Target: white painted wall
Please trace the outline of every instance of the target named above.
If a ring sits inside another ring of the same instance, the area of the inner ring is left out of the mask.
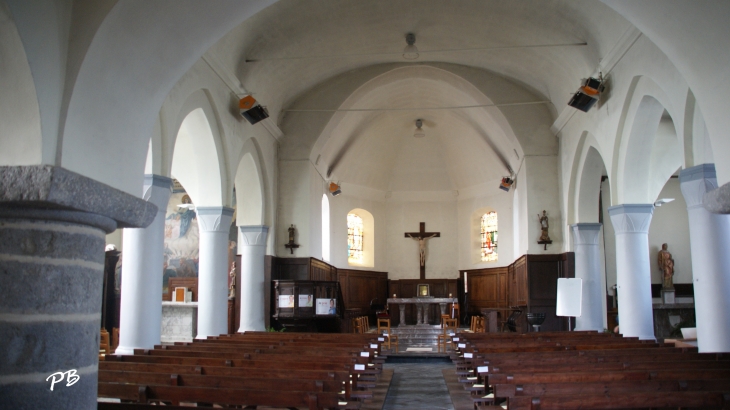
[[[426,278],[432,279],[439,278],[453,278],[458,277],[458,249],[459,239],[457,203],[454,199],[449,201],[415,202],[387,201],[385,205],[386,211],[386,257],[389,279],[418,279],[420,270],[420,259],[418,241],[405,237],[405,232],[419,232],[420,222],[426,222],[425,228],[427,232],[440,232],[440,237],[427,239],[426,266]]]
[[[526,230],[529,254],[552,254],[564,252],[563,247],[563,223],[560,199],[560,195],[557,189],[558,183],[557,156],[548,155],[544,156],[526,156],[524,166],[527,175],[521,180],[522,187],[526,187],[527,193],[527,205]],[[545,251],[545,246],[537,243],[541,235],[541,227],[538,216],[545,210],[549,219],[549,235],[552,242]]]

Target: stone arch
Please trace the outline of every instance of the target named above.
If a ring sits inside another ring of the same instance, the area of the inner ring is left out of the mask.
[[[160,3],[150,2],[141,4],[117,2],[100,25],[80,65],[67,105],[61,150],[63,167],[138,196],[142,181],[149,136],[164,100],[177,82],[211,45],[238,24],[274,2],[274,0],[254,0],[233,8],[227,3],[208,4],[204,3],[189,4],[184,11],[174,11]],[[231,189],[225,189],[223,194],[229,197]]]
[[[39,104],[36,94],[36,88],[23,44],[11,14],[5,2],[0,2],[0,59],[3,63],[3,68],[0,72],[0,119],[3,130],[0,134],[0,165],[35,165],[43,162],[52,163],[55,159],[55,144],[44,143],[41,127],[41,120]]]
[[[235,179],[236,195],[237,217],[236,223],[238,226],[247,225],[264,225],[266,220],[265,193],[265,188],[260,155],[256,143],[254,139],[248,139],[244,145],[242,152],[243,153],[236,172]]]
[[[168,152],[163,152],[162,160],[171,175],[179,180],[187,190],[196,206],[220,206],[230,204],[230,189],[227,179],[225,154],[222,148],[222,140],[217,113],[208,94],[205,90],[198,90],[190,95],[182,107],[172,128],[173,134],[166,135]]]
[[[684,152],[684,161],[683,166],[686,168],[705,163],[714,163],[714,156],[712,150],[712,145],[703,114],[691,89],[687,93],[685,108],[684,127],[684,138],[683,142]]]
[[[628,203],[651,203],[669,176],[682,164],[682,133],[678,131],[673,118],[683,118],[677,116],[677,111],[662,88],[651,79],[645,76],[637,76],[632,82],[624,107],[615,144],[611,173],[613,204]],[[675,157],[679,156],[676,162]]]

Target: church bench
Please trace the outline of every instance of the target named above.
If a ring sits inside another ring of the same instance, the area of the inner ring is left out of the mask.
[[[374,355],[378,354],[377,348],[371,347],[380,345],[359,345],[351,347],[331,346],[307,346],[285,345],[255,345],[213,344],[193,343],[184,345],[156,345],[154,349],[182,351],[206,351],[229,352],[241,352],[258,353],[262,352],[279,353],[303,352],[312,355],[327,355],[333,353],[339,354],[347,352],[353,354],[360,354],[360,352],[367,351]]]
[[[661,370],[633,370],[596,372],[592,371],[576,372],[546,372],[489,374],[488,379],[488,385],[505,384],[554,383],[564,383],[603,382],[641,380],[682,380],[691,379],[695,380],[722,379],[730,378],[730,370],[722,369],[683,369],[677,370],[663,369]]]
[[[354,409],[359,408],[359,402],[341,402],[338,393],[277,390],[274,395],[270,390],[172,386],[98,382],[98,393],[100,397],[130,400],[142,403],[153,401],[179,403],[183,402],[206,403],[241,406],[248,405],[280,407],[304,407],[312,410],[330,408]]]
[[[341,393],[346,400],[350,399],[346,394],[343,383],[330,379],[313,380],[294,378],[280,378],[272,379],[266,378],[266,374],[260,375],[260,377],[250,378],[235,376],[225,376],[190,374],[156,373],[134,371],[122,371],[100,370],[98,378],[99,382],[114,383],[125,383],[149,385],[171,385],[176,386],[199,387],[229,388],[270,390],[274,391],[285,390],[320,392],[330,392]],[[362,394],[362,398],[370,398],[373,394]]]
[[[498,384],[493,386],[495,396],[501,398],[509,398],[522,396],[535,397],[549,395],[594,394],[622,394],[631,392],[650,391],[730,391],[730,379],[715,379],[711,380],[653,380],[631,381],[617,381],[600,383],[596,382],[580,383],[536,383],[519,385],[511,384]]]
[[[501,364],[488,366],[488,371],[479,373],[493,374],[509,372],[511,371],[523,373],[532,372],[542,372],[546,371],[555,372],[566,372],[579,371],[583,369],[588,369],[598,371],[633,370],[660,370],[669,368],[678,369],[726,369],[730,370],[730,362],[726,361],[715,361],[701,360],[668,362],[664,361],[645,361],[603,362],[592,363],[584,362],[576,362],[567,360],[563,363],[553,363],[546,365],[538,363],[506,364]]]
[[[266,344],[249,341],[239,342],[235,340],[217,340],[213,341],[196,342],[195,345],[206,346],[218,346],[241,347],[268,348],[272,346],[295,348],[308,348],[324,350],[335,349],[344,349],[367,350],[381,354],[381,345],[379,342],[365,343],[336,343],[332,342],[324,343],[309,341],[298,341],[292,342],[286,341],[280,341],[275,344],[270,342]]]
[[[726,409],[730,408],[730,394],[723,392],[700,392],[692,391],[670,392],[633,392],[613,395],[601,394],[587,394],[556,396],[526,397],[515,397],[508,400],[508,410],[551,410],[594,409],[658,408],[681,408]]]
[[[142,349],[141,351],[135,350],[135,356],[151,356],[177,358],[186,358],[201,359],[214,358],[233,360],[260,360],[277,362],[286,361],[296,361],[340,364],[345,363],[360,364],[365,366],[364,373],[378,373],[383,370],[381,363],[374,363],[372,356],[366,357],[348,353],[344,355],[340,355],[333,353],[330,355],[320,355],[322,354],[311,355],[299,352],[276,354],[272,352],[252,353],[239,352],[241,353],[194,351],[149,350]]]
[[[261,370],[246,368],[240,368],[213,366],[204,366],[146,363],[105,361],[99,365],[99,371],[113,371],[159,373],[180,374],[208,375],[231,376],[246,378],[286,379],[293,378],[304,380],[332,380],[345,386],[346,397],[350,396],[350,392],[358,390],[358,378],[350,378],[350,371],[343,370],[335,371],[331,370],[295,369],[280,369],[272,368]]]

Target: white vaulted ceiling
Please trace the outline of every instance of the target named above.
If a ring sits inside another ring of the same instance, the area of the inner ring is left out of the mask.
[[[599,1],[548,1],[542,0],[445,2],[440,0],[296,1],[283,0],[263,10],[228,33],[206,53],[239,79],[242,85],[270,110],[271,120],[283,131],[279,157],[284,160],[311,159],[321,173],[333,179],[382,191],[451,191],[473,186],[507,175],[508,166],[517,171],[523,155],[556,155],[557,141],[549,128],[583,77],[590,76],[631,25]],[[412,63],[401,56],[407,32],[415,33],[420,57]],[[414,139],[415,119],[423,118],[426,138]],[[500,107],[431,109],[496,104]],[[504,106],[515,103],[535,104]]]

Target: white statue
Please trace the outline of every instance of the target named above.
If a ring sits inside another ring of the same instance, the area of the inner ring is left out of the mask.
[[[426,237],[415,237],[410,234],[406,234],[413,239],[418,241],[419,247],[420,262],[420,266],[425,266],[426,240],[436,236],[436,234]]]

